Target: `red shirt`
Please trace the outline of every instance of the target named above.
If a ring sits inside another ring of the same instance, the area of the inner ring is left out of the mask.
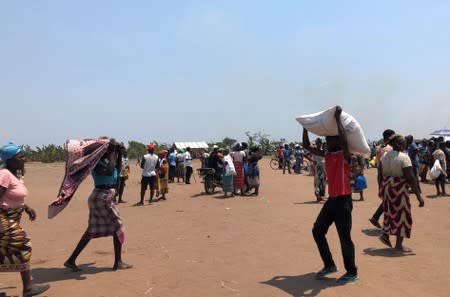
[[[350,177],[351,167],[349,163],[345,160],[343,151],[325,153],[325,166],[328,182],[328,190],[330,198],[334,198],[340,196],[351,195]]]
[[[277,154],[279,159],[283,159],[283,149],[280,147],[278,147],[277,150]]]

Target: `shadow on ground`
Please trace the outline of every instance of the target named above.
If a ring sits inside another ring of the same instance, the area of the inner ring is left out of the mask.
[[[11,286],[7,287],[1,287],[0,290],[14,289],[17,289],[17,287]],[[13,297],[9,295],[8,294],[7,296],[5,292],[2,292],[0,291],[0,297]]]
[[[366,254],[372,256],[391,257],[397,257],[412,256],[417,255],[413,252],[407,253],[399,252],[392,248],[383,248],[379,249],[371,248],[367,248],[363,250],[364,254]]]
[[[427,198],[434,199],[442,197],[439,195],[426,195]]]
[[[308,204],[313,204],[317,205],[325,203],[323,202],[317,202],[317,200],[315,200],[311,201],[297,202],[292,203],[297,205]]]
[[[382,235],[382,230],[380,229],[373,228],[371,229],[362,229],[361,232],[368,236],[375,237],[377,237]]]
[[[277,276],[267,281],[261,282],[263,284],[269,285],[277,288],[289,294],[294,297],[302,297],[317,296],[323,290],[331,287],[340,286],[336,282],[336,278],[328,278],[321,280],[315,280],[315,273],[308,273],[308,274],[293,276]]]
[[[105,272],[111,272],[113,271],[111,267],[97,267],[91,266],[96,263],[86,263],[78,266],[83,270],[78,272],[74,272],[69,269],[65,267],[51,268],[34,268],[30,271],[33,278],[33,282],[38,283],[46,283],[67,280],[71,279],[80,280],[84,280],[88,277],[85,276]]]

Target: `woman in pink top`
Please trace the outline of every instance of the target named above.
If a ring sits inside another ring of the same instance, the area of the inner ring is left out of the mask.
[[[42,293],[49,289],[49,285],[40,285],[32,284],[30,272],[31,243],[26,233],[20,226],[20,221],[23,210],[27,213],[31,221],[36,220],[36,213],[32,208],[25,204],[24,199],[28,192],[22,181],[21,176],[24,171],[25,156],[19,147],[11,143],[0,148],[0,156],[6,168],[0,170],[0,268],[0,272],[20,271],[23,283],[23,296],[34,296]]]

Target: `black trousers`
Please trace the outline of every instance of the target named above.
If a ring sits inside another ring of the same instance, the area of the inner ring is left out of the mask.
[[[418,168],[418,164],[417,166],[413,166],[413,175],[414,175],[416,179],[416,183],[420,193],[421,191],[422,193],[419,180]]]
[[[117,194],[119,198],[119,200],[121,200],[123,195],[124,189],[126,185],[126,179],[128,178],[124,177],[119,177],[118,193]]]
[[[374,218],[377,220],[379,220],[379,219],[384,212],[384,210],[383,203],[381,203],[374,214],[373,217]]]
[[[186,166],[185,168],[186,172],[185,175],[186,173],[185,183],[189,184],[190,182],[190,178],[193,172],[193,168],[190,166]]]
[[[351,274],[357,274],[357,268],[355,264],[355,249],[351,237],[352,217],[351,213],[353,208],[351,196],[341,196],[328,199],[321,210],[317,218],[312,231],[313,235],[325,267],[331,267],[336,266],[331,254],[327,240],[325,236],[331,224],[335,222],[341,245],[341,250],[344,261],[344,265],[347,272]]]
[[[176,165],[170,165],[169,168],[169,179],[170,181],[174,181],[174,180],[176,173]]]

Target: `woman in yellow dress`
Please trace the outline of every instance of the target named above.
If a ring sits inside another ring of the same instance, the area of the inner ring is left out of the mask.
[[[161,150],[158,155],[160,164],[158,178],[158,194],[160,194],[156,196],[162,195],[160,199],[165,200],[167,200],[165,196],[168,192],[168,180],[169,166],[167,158],[168,151],[166,150]]]

